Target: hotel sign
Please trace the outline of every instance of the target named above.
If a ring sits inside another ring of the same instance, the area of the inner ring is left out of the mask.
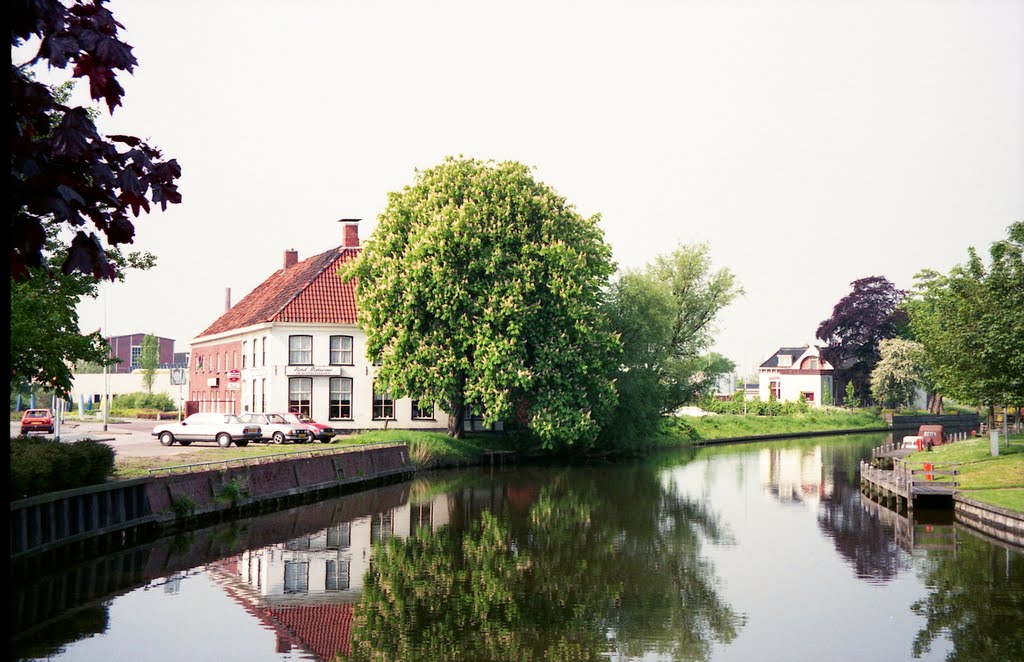
[[[286,376],[338,376],[342,375],[341,366],[286,366]]]

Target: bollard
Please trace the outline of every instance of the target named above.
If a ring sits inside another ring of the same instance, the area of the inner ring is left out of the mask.
[[[999,438],[1000,434],[998,429],[990,430],[990,448],[991,454],[994,458],[999,455]]]

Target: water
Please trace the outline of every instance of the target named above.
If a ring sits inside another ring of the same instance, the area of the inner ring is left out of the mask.
[[[333,659],[450,660],[971,660],[1024,660],[1024,554],[983,539],[945,516],[918,512],[912,520],[880,509],[859,494],[857,466],[881,437],[867,436],[729,446],[670,454],[628,465],[446,472],[249,520],[213,527],[14,583],[14,658],[66,660],[329,660]]]

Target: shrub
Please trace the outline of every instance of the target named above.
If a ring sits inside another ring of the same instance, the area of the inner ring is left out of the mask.
[[[46,438],[24,436],[11,439],[10,447],[10,488],[9,499],[14,500],[46,493],[104,483],[115,471],[115,451],[103,443],[89,439],[68,443]]]
[[[112,400],[111,407],[111,413],[120,413],[125,410],[133,410],[150,409],[164,411],[176,411],[176,405],[171,397],[163,393],[154,393],[137,392],[120,395]]]

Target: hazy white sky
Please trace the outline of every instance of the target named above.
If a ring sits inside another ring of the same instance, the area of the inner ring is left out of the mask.
[[[636,268],[681,243],[709,242],[716,267],[733,269],[747,293],[722,315],[716,348],[748,372],[777,347],[812,341],[817,326],[857,278],[881,274],[906,289],[921,268],[945,270],[964,259],[969,244],[984,250],[1024,215],[1024,3],[1017,0],[528,1],[454,2],[191,0],[158,3],[117,0],[110,5],[140,63],[133,76],[123,76],[124,104],[100,129],[145,137],[181,163],[183,204],[138,219],[136,247],[158,255],[158,267],[136,274],[80,307],[82,330],[104,327],[108,334],[147,332],[176,339],[178,351],[223,312],[226,287],[235,303],[281,265],[284,250],[294,247],[302,259],[341,243],[341,217],[362,217],[361,236],[370,235],[388,194],[413,181],[414,173],[454,154],[526,163],[585,215],[597,213],[620,268]]]

